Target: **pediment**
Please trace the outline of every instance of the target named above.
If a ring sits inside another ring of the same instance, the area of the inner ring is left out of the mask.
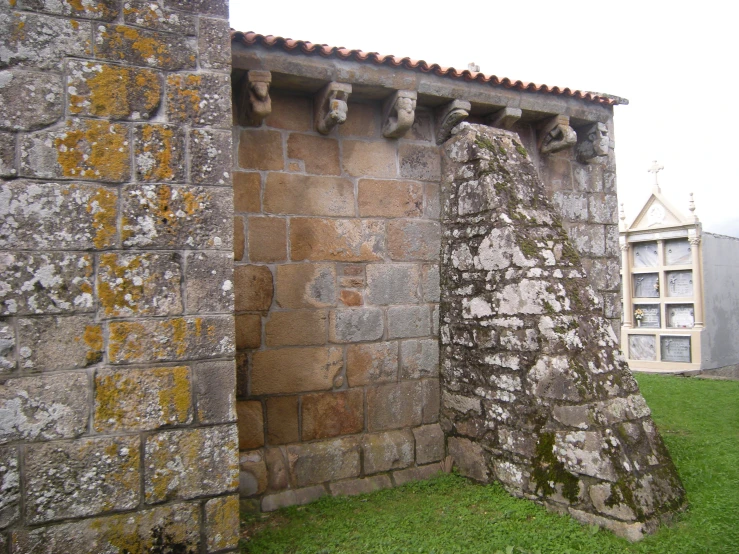
[[[642,209],[629,227],[628,231],[660,229],[691,224],[691,221],[672,205],[659,193],[652,193]]]

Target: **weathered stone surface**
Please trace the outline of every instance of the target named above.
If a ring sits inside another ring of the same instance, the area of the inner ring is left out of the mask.
[[[10,5],[20,8],[43,12],[58,15],[77,17],[88,19],[110,21],[114,20],[119,14],[119,4],[113,0],[101,0],[94,2],[77,2],[73,0],[20,0]]]
[[[368,430],[372,431],[417,426],[423,422],[424,399],[424,392],[421,382],[417,381],[404,382],[382,385],[367,390]]]
[[[16,156],[16,138],[15,134],[0,132],[0,177],[14,177],[17,175]]]
[[[361,137],[379,137],[380,126],[379,119],[380,115],[374,104],[367,104],[350,101],[348,113],[347,121],[339,127],[339,135],[343,137],[348,137],[352,136]]]
[[[370,474],[408,467],[414,460],[414,441],[412,433],[407,430],[399,430],[365,435],[362,441],[364,473]]]
[[[568,191],[557,191],[552,198],[553,202],[564,219],[572,221],[588,221],[588,195],[583,193]]]
[[[269,445],[285,444],[299,441],[298,408],[298,396],[280,396],[278,397],[271,397],[266,399],[267,426],[267,441]]]
[[[260,348],[261,343],[261,316],[258,314],[241,314],[235,316],[236,346],[237,350]]]
[[[421,217],[423,210],[423,185],[410,181],[381,180],[361,179],[358,186],[358,199],[359,215],[363,217]]]
[[[302,440],[305,441],[361,432],[364,427],[363,391],[359,388],[345,391],[311,394],[302,397]]]
[[[384,332],[384,325],[382,311],[377,308],[362,308],[356,309],[332,310],[330,314],[329,333],[329,338],[330,342],[349,343],[367,341],[372,341],[381,338]]]
[[[273,217],[257,217],[253,216],[248,218],[248,257],[251,262],[261,262],[268,263],[285,261],[287,258],[287,220],[283,218]]]
[[[465,438],[449,437],[447,442],[450,456],[454,459],[454,463],[462,475],[466,476],[478,481],[486,481],[488,477],[488,470],[483,450],[481,446],[477,443]]]
[[[388,475],[375,475],[375,476],[338,482],[329,484],[330,493],[334,496],[346,495],[351,496],[361,494],[365,494],[393,487],[392,483]]]
[[[400,174],[402,177],[426,181],[439,181],[441,174],[440,154],[438,147],[406,143],[399,145],[399,154]]]
[[[176,498],[188,498],[234,491],[238,488],[239,465],[238,460],[238,438],[235,424],[222,426],[161,432],[146,438],[144,463],[145,473],[145,497],[147,503],[159,502]],[[172,465],[172,459],[177,459],[180,463]],[[187,472],[182,472],[181,467],[189,468]]]
[[[330,264],[293,264],[277,266],[276,287],[276,303],[282,308],[296,309],[303,308],[312,308],[331,307],[336,305],[336,274],[334,266]]]
[[[284,170],[284,163],[282,143],[282,134],[276,131],[265,130],[243,129],[239,135],[238,154],[238,166],[245,169],[268,170]]]
[[[234,261],[241,261],[244,259],[246,238],[245,233],[245,225],[244,218],[240,216],[234,216],[233,224],[233,247],[234,251],[233,256]]]
[[[248,172],[235,171],[233,175],[234,205],[235,212],[261,212],[261,202],[260,198],[261,192],[261,177],[259,173],[255,172]]]
[[[234,309],[234,282],[232,253],[223,251],[209,252],[202,251],[188,253],[187,258],[186,285],[187,311],[191,313],[218,312],[232,313]]]
[[[289,137],[287,143],[287,155],[289,159],[303,160],[306,173],[321,175],[340,175],[341,171],[339,163],[339,149],[338,140],[314,135],[305,135],[293,133]],[[343,215],[354,215],[352,214],[339,214]]]
[[[0,529],[4,529],[16,521],[20,514],[20,489],[19,456],[17,448],[13,447],[0,448],[0,493]]]
[[[435,463],[429,465],[410,468],[393,472],[393,477],[397,487],[409,482],[429,479],[441,471],[439,464]]]
[[[0,68],[11,66],[31,67],[41,69],[61,69],[63,56],[89,57],[92,52],[91,33],[91,24],[87,22],[51,16],[19,12],[10,12],[9,10],[0,15],[0,37],[2,37],[2,53],[0,53]]]
[[[574,223],[562,222],[572,243],[576,250],[582,255],[599,256],[604,256],[606,252],[605,249],[605,234],[604,227],[600,225],[584,223]]]
[[[0,248],[14,248],[51,250],[62,249],[101,249],[113,246],[117,238],[116,219],[117,190],[97,185],[77,184],[40,183],[18,180],[0,184],[0,242]]]
[[[232,422],[236,419],[235,404],[236,376],[234,361],[208,361],[194,364],[192,369],[195,381],[194,386],[197,418],[200,423],[221,423]]]
[[[181,273],[180,264],[180,255],[176,253],[157,254],[153,253],[105,253],[100,256],[97,279],[97,294],[99,301],[99,312],[101,317],[128,317],[146,315],[175,315],[183,312],[180,290]]]
[[[237,548],[239,539],[239,507],[238,496],[233,495],[209,500],[205,504],[205,528],[206,546],[209,552],[214,552],[229,548]]]
[[[108,359],[114,364],[209,358],[230,355],[234,353],[234,336],[233,319],[229,316],[204,316],[167,319],[110,322],[109,329]]]
[[[239,450],[247,450],[257,448],[264,446],[264,424],[262,403],[259,401],[241,401],[236,403],[236,409],[238,421],[239,441]]]
[[[42,128],[55,122],[63,115],[63,92],[61,76],[47,72],[42,73],[17,70],[0,71],[0,129],[14,131],[25,131]]]
[[[125,186],[122,191],[121,221],[122,237],[124,247],[175,248],[198,249],[202,248],[217,249],[232,251],[231,217],[232,211],[232,191],[224,188],[140,184],[135,186]]]
[[[231,52],[230,27],[227,20],[223,20],[200,17],[199,22],[198,47],[199,59],[200,66],[207,69],[214,69],[219,70],[230,69],[231,65]]]
[[[438,183],[426,183],[424,187],[425,191],[425,199],[424,217],[431,219],[438,220],[440,217],[441,206],[440,205],[440,187]]]
[[[356,307],[364,305],[362,294],[358,291],[343,289],[340,293],[340,300],[343,305],[349,307]]]
[[[295,311],[272,311],[266,323],[265,330],[266,346],[270,347],[279,346],[308,346],[325,344],[327,340],[328,316],[326,312],[321,310],[297,310]]]
[[[201,15],[208,15],[223,18],[228,18],[228,4],[227,0],[172,0],[170,3],[172,8]]]
[[[325,216],[354,216],[355,212],[354,203],[354,186],[350,180],[336,177],[319,177],[286,173],[268,173],[264,195],[264,211],[268,213]]]
[[[341,371],[343,364],[343,357],[341,348],[333,347],[310,347],[260,351],[254,353],[252,360],[251,385],[251,393],[255,395],[289,393],[308,391],[329,390],[333,387],[334,378]]]
[[[0,319],[0,375],[11,372],[17,367],[16,356],[16,339],[13,327],[6,321]]]
[[[97,432],[106,432],[126,430],[147,430],[169,425],[179,425],[191,423],[193,418],[192,398],[192,382],[189,367],[157,368],[145,369],[126,369],[125,371],[106,369],[97,370],[95,378],[95,395],[94,428]]]
[[[265,120],[266,126],[275,128],[298,131],[305,131],[312,130],[313,125],[312,114],[312,98],[308,96],[297,95],[279,91],[270,91],[270,96],[272,103],[272,112]],[[344,127],[346,124],[340,126],[340,132]]]
[[[126,550],[130,552],[151,552],[161,547],[163,541],[183,554],[199,554],[200,550],[200,504],[172,504],[154,509],[108,517],[88,519],[80,521],[16,532],[13,537],[13,547],[15,551],[33,554],[45,554],[53,552],[120,552]]]
[[[190,155],[190,176],[193,184],[206,185],[230,186],[230,173],[232,165],[232,139],[230,131],[203,129],[195,129],[190,131],[189,147]]]
[[[135,127],[134,134],[135,149],[134,154],[135,167],[137,180],[151,182],[182,182],[186,181],[185,150],[185,132],[180,126],[157,124],[143,124]]]
[[[397,153],[395,144],[391,141],[373,142],[366,142],[350,140],[344,140],[342,146],[342,165],[345,172],[354,177],[392,178],[397,176]]]
[[[432,424],[412,429],[415,441],[415,449],[416,463],[420,465],[438,461],[444,457],[444,446],[445,448],[444,434],[439,424]]]
[[[91,61],[69,60],[67,65],[68,112],[74,115],[101,117],[112,119],[145,120],[155,116],[160,106],[164,80],[158,72],[146,69],[120,66]]]
[[[293,261],[309,260],[314,261],[341,261],[345,262],[366,261],[372,261],[381,259],[385,249],[385,223],[377,220],[297,218],[291,220],[290,231],[291,257]]]
[[[235,291],[235,307],[236,311],[267,311],[271,307],[274,290],[272,274],[268,266],[246,265],[235,266],[233,275]]]
[[[266,448],[264,451],[264,458],[268,472],[268,490],[282,490],[288,487],[290,483],[286,452],[285,448],[274,447],[276,448]]]
[[[93,179],[99,181],[122,183],[131,179],[131,147],[127,125],[101,120],[67,120],[66,125],[60,129],[38,131],[27,135],[20,141],[21,157],[21,175],[31,177],[45,179],[69,178],[76,179]]]
[[[326,494],[326,490],[323,486],[317,485],[294,490],[290,490],[275,494],[265,496],[261,502],[261,510],[265,512],[273,511],[285,507],[296,505],[304,505],[313,502]]]
[[[90,412],[90,394],[87,375],[83,372],[68,372],[69,373],[20,378],[7,380],[0,389],[0,443],[18,440],[46,440],[78,437],[86,431]]]
[[[360,472],[360,462],[359,447],[356,438],[344,438],[325,441],[287,446],[290,475],[298,487],[302,487],[328,481],[335,481],[352,477],[358,477]]]
[[[414,303],[418,301],[419,276],[419,266],[408,264],[371,264],[366,267],[368,289],[367,298],[370,303],[379,305],[394,304],[403,304]]]
[[[239,465],[240,469],[239,486],[239,492],[241,497],[248,497],[263,493],[267,488],[268,480],[267,469],[262,450],[255,450],[253,451],[240,453],[240,460]]]
[[[622,520],[632,521],[636,519],[636,515],[632,509],[626,503],[614,502],[611,499],[619,497],[618,488],[609,483],[603,483],[591,486],[589,490],[589,494],[595,508],[604,515],[613,517]]]
[[[400,375],[402,379],[417,379],[423,377],[436,377],[439,373],[439,347],[437,339],[429,339],[425,340],[411,340],[401,342],[401,358]]]
[[[89,516],[112,510],[124,510],[136,507],[140,499],[140,442],[138,437],[124,437],[86,438],[71,442],[54,442],[29,446],[25,456],[25,476],[26,480],[25,515],[28,522],[39,523],[72,517]]]
[[[394,342],[379,342],[381,343],[353,344],[348,347],[346,356],[347,360],[346,376],[350,387],[394,381],[397,380],[398,368],[398,344]]]
[[[387,230],[388,238],[388,252],[393,260],[405,261],[407,260],[438,261],[440,254],[440,228],[438,222],[407,220],[395,220],[389,222]]]
[[[431,319],[429,307],[425,306],[394,306],[389,308],[387,313],[388,321],[388,338],[401,338],[426,336],[431,334]]]
[[[107,60],[116,61],[124,60],[131,64],[147,66],[170,70],[194,69],[196,65],[197,55],[193,44],[183,36],[155,31],[145,30],[123,25],[104,25],[94,26],[95,52],[96,57]]]
[[[81,316],[36,318],[18,320],[19,361],[21,369],[43,371],[82,368],[100,362],[103,358],[103,327],[95,322],[92,316],[79,315]]]
[[[175,123],[185,123],[198,126],[227,127],[231,122],[231,110],[230,79],[228,75],[219,74],[197,73],[190,74],[182,73],[174,73],[167,76],[167,116],[169,121]]]
[[[196,21],[195,17],[179,12],[167,10],[158,2],[152,2],[148,0],[127,0],[124,4],[124,19],[125,23],[154,30],[166,31],[184,35],[196,35]],[[199,44],[199,54],[204,52]]]
[[[422,289],[422,297],[425,302],[439,302],[440,298],[440,280],[439,265],[424,265],[422,271],[422,277],[421,281]]]

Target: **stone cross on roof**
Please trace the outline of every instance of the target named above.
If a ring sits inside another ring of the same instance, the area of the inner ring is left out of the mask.
[[[647,171],[654,174],[654,185],[655,187],[659,187],[658,178],[658,173],[665,168],[663,167],[665,166],[658,164],[657,160],[654,160],[651,167]]]

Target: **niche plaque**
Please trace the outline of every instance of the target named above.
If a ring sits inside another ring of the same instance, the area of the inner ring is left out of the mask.
[[[665,242],[665,265],[689,265],[692,261],[691,246],[687,239],[681,239],[679,240],[670,240]]]
[[[660,328],[660,306],[652,304],[634,304],[635,312],[634,319],[636,322],[637,327]],[[641,310],[641,322],[636,318],[637,310]]]
[[[674,272],[666,272],[667,292],[666,296],[671,297],[693,297],[693,286],[692,271],[672,271]]]
[[[645,242],[643,243],[637,243],[633,244],[634,260],[634,267],[658,267],[658,251],[656,242]]]
[[[637,274],[633,276],[633,288],[634,292],[633,295],[636,298],[659,298],[659,282],[657,273],[646,273],[644,274]]]
[[[629,335],[629,358],[633,360],[648,360],[652,361],[656,360],[656,344],[654,335]]]
[[[666,306],[667,327],[674,328],[692,328],[694,325],[694,308],[692,304],[673,304]]]
[[[661,357],[662,361],[681,362],[691,363],[691,337],[673,336],[661,336]]]

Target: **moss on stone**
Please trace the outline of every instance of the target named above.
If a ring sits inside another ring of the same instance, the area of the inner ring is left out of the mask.
[[[539,435],[536,450],[536,454],[534,459],[532,477],[535,483],[535,493],[541,493],[544,498],[548,497],[556,492],[555,485],[558,483],[562,485],[562,495],[573,504],[577,501],[579,494],[579,479],[567,471],[563,463],[558,460],[554,454],[555,434],[550,432],[544,432]]]

